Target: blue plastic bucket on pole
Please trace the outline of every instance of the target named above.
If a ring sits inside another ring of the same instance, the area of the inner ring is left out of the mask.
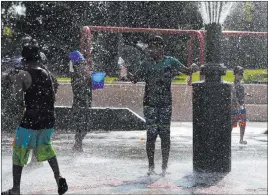
[[[100,89],[104,88],[104,81],[106,73],[104,72],[93,72],[92,75],[92,87],[93,91],[95,89]]]

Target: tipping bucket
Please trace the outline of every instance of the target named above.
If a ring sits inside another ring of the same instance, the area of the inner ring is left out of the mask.
[[[83,62],[81,61],[85,61],[85,59],[82,54],[78,51],[76,51],[78,50],[74,51],[69,54],[69,58],[72,62],[73,64]]]
[[[106,73],[104,72],[93,72],[92,75],[92,89],[100,89],[104,88],[104,80]]]

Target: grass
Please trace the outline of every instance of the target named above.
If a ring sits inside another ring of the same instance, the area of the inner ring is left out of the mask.
[[[57,78],[57,81],[62,82],[66,81],[70,82],[71,80],[71,78]]]
[[[112,83],[116,81],[118,79],[115,77],[105,77],[105,83]],[[57,78],[57,81],[62,82],[70,82],[71,80],[71,78],[63,78],[59,77],[61,78]]]
[[[249,69],[246,69],[244,72],[244,81],[248,81],[244,83],[250,83],[250,80],[253,80],[259,78],[259,75],[267,75],[261,80],[267,81],[268,70],[266,69],[257,69],[253,70]],[[183,74],[180,75],[176,77],[173,81],[173,83],[184,84],[186,83],[186,79],[187,75]],[[225,76],[222,77],[223,80],[229,82],[233,82],[234,78],[233,71],[229,70],[231,71],[227,71]],[[117,81],[117,78],[115,77],[105,77],[105,83],[109,84]],[[192,77],[192,81],[195,82],[200,80],[200,74],[199,72],[195,72]],[[71,80],[71,78],[57,78],[57,81],[65,81],[70,82]]]
[[[250,83],[249,79],[250,80],[254,80],[260,78],[259,75],[266,75],[266,78],[261,79],[264,81],[267,81],[267,76],[268,74],[267,69],[257,69],[253,70],[249,69],[247,69],[244,71],[244,75],[243,80],[245,81],[249,81],[246,83]],[[222,79],[224,81],[229,82],[233,82],[234,78],[233,72],[234,71],[230,70],[225,73],[227,74],[223,76]],[[182,75],[177,76],[173,83],[186,83],[186,75],[182,74]],[[195,72],[192,77],[192,81],[195,82],[200,80],[200,74],[199,72]]]

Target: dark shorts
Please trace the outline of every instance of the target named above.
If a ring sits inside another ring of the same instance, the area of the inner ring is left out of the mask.
[[[159,134],[161,138],[162,135],[163,136],[170,135],[170,127],[172,111],[172,106],[162,107],[156,107],[144,106],[144,116],[146,121],[147,129],[147,139],[154,138]]]

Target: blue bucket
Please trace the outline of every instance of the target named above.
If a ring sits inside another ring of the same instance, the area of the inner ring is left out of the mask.
[[[76,51],[78,50],[74,51],[69,54],[69,59],[74,63],[72,64],[83,62],[81,61],[85,61],[85,59],[82,54],[78,51]]]
[[[92,75],[92,89],[100,89],[104,88],[104,81],[106,73],[104,72],[93,72]]]

